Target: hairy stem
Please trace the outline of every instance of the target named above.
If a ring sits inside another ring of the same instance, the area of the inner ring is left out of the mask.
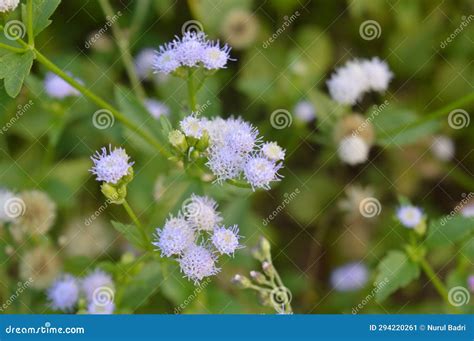
[[[195,112],[197,109],[196,90],[195,86],[194,77],[195,70],[191,68],[189,68],[188,73],[187,83],[188,89],[188,99],[190,108],[192,112]]]

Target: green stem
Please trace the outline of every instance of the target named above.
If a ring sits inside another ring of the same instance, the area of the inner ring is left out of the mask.
[[[247,188],[245,189],[253,188],[248,183],[238,180],[232,179],[230,179],[226,182],[234,186],[241,188]]]
[[[33,0],[28,0],[27,3],[27,27],[28,41],[28,45],[32,47],[34,47],[34,40],[33,21]]]
[[[195,70],[193,68],[189,68],[188,73],[187,85],[188,87],[188,98],[191,111],[193,112],[197,111],[196,88],[195,90],[195,86],[194,77]]]
[[[110,111],[114,117],[140,136],[151,145],[155,147],[163,156],[170,157],[171,153],[164,149],[160,142],[146,131],[141,130],[139,126],[130,120],[124,115],[104,100],[91,91],[73,78],[63,71],[37,50],[33,49],[36,55],[36,59],[49,70],[60,77],[100,107]]]
[[[19,48],[15,47],[2,43],[0,43],[0,48],[3,49],[7,50],[11,52],[18,53],[23,53],[27,51],[27,49],[25,48]]]
[[[131,207],[125,199],[122,204],[128,214],[136,226],[138,230],[139,230],[142,237],[143,241],[148,249],[151,248],[151,242],[149,239],[143,226],[140,222],[138,218]]]
[[[429,121],[434,120],[445,115],[449,114],[452,110],[460,108],[474,101],[474,92],[467,95],[444,106],[443,107],[425,115],[419,119],[409,124],[393,130],[388,132],[387,131],[387,135],[392,136],[396,135],[406,130],[422,124]]]
[[[128,77],[132,83],[132,87],[138,97],[143,100],[146,96],[145,92],[139,79],[136,73],[132,57],[130,52],[129,45],[129,41],[126,37],[126,35],[120,28],[118,23],[111,24],[112,33],[115,39],[120,51],[120,56],[125,67]],[[109,0],[99,0],[99,3],[103,11],[106,16],[111,18],[115,15],[112,7],[110,4]]]
[[[142,0],[138,2],[137,2],[135,6],[134,12],[131,23],[130,27],[129,36],[131,40],[137,32],[140,31],[148,12],[150,4],[150,0]]]

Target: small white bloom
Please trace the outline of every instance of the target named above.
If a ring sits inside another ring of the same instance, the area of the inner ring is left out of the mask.
[[[157,74],[158,72],[168,74],[174,71],[179,67],[180,67],[180,63],[177,58],[176,55],[177,52],[175,46],[172,44],[165,44],[160,46],[158,51],[155,52],[155,57],[153,65],[153,68]]]
[[[176,255],[180,254],[194,243],[195,237],[194,231],[185,219],[180,216],[176,217],[170,217],[166,222],[163,229],[157,229],[155,235],[156,241],[152,243],[159,248],[164,256],[168,257],[172,255]]]
[[[195,115],[190,115],[181,120],[180,125],[181,129],[186,136],[191,137],[198,139],[200,139],[202,136],[205,130],[205,124],[203,120],[199,118]]]
[[[285,156],[285,150],[280,147],[276,142],[267,142],[262,145],[261,149],[263,153],[263,155],[269,159],[269,160],[276,161],[283,160]]]
[[[338,68],[331,78],[326,82],[331,96],[334,100],[342,104],[353,105],[361,98],[363,94],[368,88],[368,84],[367,75],[357,60],[347,62],[343,67]]]
[[[396,214],[398,218],[403,225],[408,228],[413,228],[415,227],[422,222],[423,217],[423,213],[421,209],[415,206],[405,205],[407,206],[403,206],[398,209]]]
[[[4,13],[15,10],[19,4],[20,0],[0,0],[0,13]]]
[[[0,225],[3,223],[11,222],[14,220],[14,216],[8,212],[8,203],[10,203],[14,197],[14,194],[6,189],[0,188]]]
[[[145,48],[139,52],[135,58],[134,64],[135,66],[136,72],[138,76],[141,80],[149,79],[153,72],[153,68],[156,57],[155,49],[149,48]]]
[[[463,207],[462,206],[461,212],[462,216],[467,217],[474,217],[474,202],[473,204],[469,204]]]
[[[279,181],[280,176],[277,171],[281,168],[281,165],[267,159],[268,158],[257,156],[253,156],[255,157],[250,157],[244,167],[244,174],[246,179],[252,187],[253,191],[257,188],[270,189],[270,183],[274,181]]]
[[[205,68],[211,70],[225,68],[228,60],[230,60],[230,55],[229,55],[231,48],[225,45],[221,48],[219,45],[219,41],[215,42],[208,42],[207,46],[203,49],[201,60]]]
[[[300,120],[304,122],[309,122],[315,119],[316,117],[316,112],[315,108],[311,102],[309,101],[301,101],[296,104],[296,105],[294,109],[295,116]]]
[[[350,136],[343,139],[340,143],[338,149],[338,154],[341,160],[346,163],[350,165],[355,165],[366,162],[368,158],[369,152],[369,147],[365,141],[361,138],[357,136]]]
[[[393,77],[393,74],[390,70],[386,62],[376,57],[369,60],[365,60],[361,61],[362,68],[366,74],[369,89],[378,92],[383,92],[387,90],[390,81]]]
[[[455,151],[455,147],[453,141],[448,137],[443,135],[439,135],[434,138],[431,146],[431,150],[432,152],[439,160],[444,161],[450,161],[454,156]]]
[[[213,253],[203,246],[193,245],[185,251],[182,257],[178,260],[180,265],[181,272],[183,272],[185,276],[196,283],[199,283],[202,279],[216,274],[221,270],[216,267],[216,257]]]
[[[169,116],[169,109],[167,105],[162,102],[152,99],[147,99],[143,102],[146,108],[155,119],[159,119],[162,115]]]
[[[183,208],[183,212],[187,220],[192,227],[198,230],[203,231],[211,231],[215,229],[218,224],[222,221],[222,218],[217,210],[217,203],[212,199],[206,196],[199,196],[192,193],[191,199]]]
[[[62,99],[71,96],[79,96],[80,92],[60,77],[53,73],[49,72],[46,76],[44,82],[45,90],[48,95],[53,98]]]
[[[232,255],[235,251],[237,249],[240,247],[239,242],[239,238],[242,238],[238,235],[239,231],[237,225],[233,225],[235,226],[228,228],[222,227],[216,228],[211,238],[213,244],[216,248],[219,253],[222,254]]]

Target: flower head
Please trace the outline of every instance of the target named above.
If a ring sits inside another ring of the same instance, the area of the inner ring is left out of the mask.
[[[354,105],[361,97],[363,93],[367,90],[367,78],[366,74],[358,61],[349,61],[346,65],[336,70],[335,74],[327,81],[327,85],[332,98],[342,104]]]
[[[182,120],[180,122],[180,127],[183,132],[186,136],[191,137],[198,139],[202,137],[205,130],[205,124],[204,124],[202,119],[198,118],[195,114],[193,114],[186,117]]]
[[[278,173],[278,171],[282,166],[264,157],[256,155],[258,156],[251,156],[247,161],[244,167],[244,175],[247,180],[254,190],[257,188],[270,189],[270,183],[273,181],[279,181],[280,176]]]
[[[88,301],[91,302],[95,301],[94,296],[97,295],[97,290],[101,288],[107,288],[112,291],[114,290],[114,283],[110,275],[101,270],[97,269],[96,270],[87,275],[81,282],[82,289],[84,292]]]
[[[399,220],[405,227],[409,228],[413,228],[420,224],[422,222],[423,218],[423,212],[419,207],[408,205],[404,205],[406,206],[401,206],[397,211],[396,215]]]
[[[219,46],[219,41],[213,42],[212,41],[207,43],[207,44],[202,52],[202,56],[201,59],[203,64],[206,69],[213,70],[218,69],[225,68],[227,63],[230,58],[230,52],[231,48],[227,44],[222,47]]]
[[[145,48],[138,53],[135,59],[134,63],[137,75],[142,80],[149,79],[152,73],[153,73],[153,69],[156,57],[155,50],[151,48]]]
[[[4,13],[15,10],[17,7],[20,1],[21,0],[0,0],[0,13]]]
[[[350,165],[356,165],[367,161],[369,153],[369,147],[365,141],[361,137],[355,136],[348,136],[341,140],[338,150],[338,154],[341,160],[346,163]]]
[[[264,156],[268,158],[269,160],[274,161],[279,161],[284,159],[285,155],[285,150],[280,147],[276,142],[267,142],[262,145],[261,150]]]
[[[314,105],[309,101],[301,101],[296,104],[296,105],[294,109],[295,116],[300,120],[304,122],[309,122],[315,119],[316,117],[316,111]]]
[[[100,152],[98,151],[91,158],[94,164],[94,165],[89,171],[96,176],[96,180],[105,182],[115,184],[123,177],[128,174],[130,169],[133,165],[133,162],[129,162],[129,157],[123,148],[114,148],[114,151],[109,144],[109,151],[108,153],[106,147],[102,147]]]
[[[157,240],[152,244],[160,249],[163,255],[167,257],[180,254],[195,242],[195,235],[193,230],[186,220],[182,216],[177,217],[170,217],[165,223],[164,228],[156,230],[155,239]]]
[[[217,145],[213,146],[208,150],[209,152],[208,160],[206,164],[214,175],[216,176],[216,182],[221,183],[227,180],[237,178],[242,171],[245,163],[245,156],[234,148],[229,146],[221,146]]]
[[[338,291],[354,291],[360,289],[364,287],[368,280],[368,271],[365,265],[361,264],[362,263],[353,262],[337,268],[331,273],[330,281],[333,288]]]
[[[80,289],[76,279],[72,275],[66,274],[60,278],[55,281],[48,291],[47,295],[51,305],[53,309],[60,310],[66,312],[72,310],[78,301]]]
[[[147,99],[143,102],[146,108],[155,119],[159,119],[162,115],[169,116],[169,109],[167,105],[162,102],[152,99]]]
[[[454,156],[455,152],[455,148],[453,140],[448,137],[443,135],[439,135],[434,138],[431,146],[431,150],[434,155],[440,160],[446,162],[451,160]]]
[[[189,223],[192,227],[202,231],[210,231],[214,230],[217,225],[222,221],[222,218],[217,210],[217,203],[212,199],[206,196],[199,196],[192,194],[191,198],[186,204],[183,208],[184,215]]]
[[[221,30],[223,36],[228,43],[235,48],[242,49],[251,45],[257,38],[259,31],[259,23],[256,16],[251,11],[236,8],[229,11],[229,14],[224,18]]]
[[[202,61],[203,54],[206,47],[206,35],[202,32],[186,31],[181,39],[177,38],[177,39],[174,43],[176,51],[176,58],[181,65],[191,67],[195,66]]]
[[[176,48],[174,44],[167,43],[159,47],[159,50],[155,52],[155,57],[153,65],[155,72],[160,72],[166,74],[168,74],[176,70],[180,66],[180,62],[177,58],[177,52]]]
[[[368,86],[369,89],[378,92],[383,92],[387,90],[390,81],[393,77],[393,74],[390,70],[386,62],[381,60],[377,56],[369,60],[361,60],[361,66],[366,75]]]
[[[217,251],[221,254],[233,255],[233,254],[237,248],[241,247],[238,240],[242,237],[238,235],[239,231],[237,225],[227,228],[223,227],[219,227],[215,229],[211,238],[212,243],[216,247]]]
[[[20,263],[19,270],[20,278],[24,280],[29,280],[31,277],[31,286],[38,289],[46,289],[56,277],[58,275],[61,264],[60,259],[58,255],[58,251],[48,247],[42,246],[38,246],[26,252],[22,258]]]
[[[48,95],[53,98],[62,99],[71,96],[79,96],[80,92],[64,80],[55,74],[50,72],[49,71],[46,75],[44,82],[45,90]]]
[[[198,245],[191,245],[183,254],[179,260],[180,268],[184,275],[188,278],[198,284],[203,278],[211,276],[216,274],[221,270],[216,267],[216,256],[209,250],[206,247]]]

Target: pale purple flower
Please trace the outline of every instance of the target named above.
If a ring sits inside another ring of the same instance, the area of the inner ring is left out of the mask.
[[[62,99],[71,96],[79,96],[80,92],[64,80],[52,72],[48,72],[45,77],[44,84],[45,90],[48,95],[53,98]]]
[[[179,261],[181,272],[183,272],[185,277],[195,282],[196,284],[206,277],[212,276],[217,274],[220,270],[220,269],[216,267],[216,256],[209,250],[206,247],[198,245],[193,245],[187,249],[178,261]]]
[[[468,278],[468,286],[470,291],[474,293],[474,275],[470,275]]]
[[[96,180],[105,182],[115,184],[123,177],[129,173],[130,167],[132,167],[134,163],[129,161],[130,158],[123,148],[113,148],[109,144],[109,151],[108,153],[106,147],[102,147],[101,150],[96,152],[91,158],[94,164],[94,165],[89,171],[96,176]]]
[[[227,180],[232,179],[238,178],[241,173],[242,173],[245,162],[245,157],[240,152],[236,150],[232,147],[226,146],[211,146],[208,150],[209,154],[206,164],[214,175],[216,176],[216,182],[221,183]]]
[[[422,222],[423,218],[423,212],[419,207],[408,205],[404,205],[399,208],[396,213],[397,217],[402,224],[403,225],[408,228],[413,228],[420,224]]]
[[[368,280],[369,274],[366,266],[360,263],[354,262],[342,266],[337,268],[331,273],[330,280],[332,286],[335,290],[343,292],[354,291],[360,289],[364,287]]]
[[[51,307],[56,310],[60,310],[65,312],[72,311],[76,305],[79,297],[80,289],[76,279],[72,275],[66,274],[61,277],[57,279],[49,289],[47,293],[48,298],[50,302]]]
[[[180,254],[189,247],[194,244],[195,239],[195,235],[194,231],[188,222],[182,216],[174,217],[171,216],[165,223],[164,227],[161,229],[156,229],[154,245],[159,248],[162,254],[167,257]]]
[[[168,106],[162,102],[152,99],[147,99],[143,102],[146,108],[155,119],[159,119],[162,116],[169,116],[169,111],[170,111]]]
[[[176,70],[180,66],[180,62],[177,58],[177,52],[174,44],[167,43],[159,47],[159,49],[156,53],[153,65],[155,72],[160,72],[166,74],[168,74]]]
[[[88,301],[91,302],[96,301],[93,296],[97,295],[97,290],[100,290],[102,288],[112,292],[114,289],[114,283],[112,277],[108,274],[101,270],[97,269],[96,270],[87,275],[82,281],[81,284],[82,289],[85,294]]]
[[[114,310],[115,310],[115,306],[114,302],[110,301],[104,303],[100,303],[95,301],[93,301],[88,304],[88,306],[87,310],[88,314],[101,314],[108,315],[113,314]]]
[[[200,231],[212,231],[222,220],[222,218],[217,210],[217,203],[212,199],[206,196],[199,196],[192,193],[190,200],[186,202],[185,206],[183,208],[183,212],[189,224],[194,228]]]
[[[155,50],[151,48],[145,48],[139,52],[135,58],[134,64],[136,72],[138,76],[141,80],[149,79],[153,73],[156,56]]]
[[[176,51],[175,57],[180,64],[184,66],[193,67],[202,61],[203,54],[206,47],[206,37],[204,33],[200,32],[186,31],[181,39],[177,38],[177,39],[174,43]]]
[[[296,104],[294,109],[294,113],[297,118],[303,122],[309,122],[315,119],[316,117],[316,111],[314,105],[309,101],[303,100],[305,101],[301,101]]]
[[[239,230],[237,225],[227,228],[223,227],[219,227],[215,229],[211,238],[212,243],[220,254],[233,255],[236,249],[240,248],[239,241],[241,237],[239,234]]]
[[[258,155],[249,157],[244,167],[244,174],[245,178],[249,183],[252,187],[253,190],[260,188],[265,189],[270,189],[270,183],[274,181],[279,181],[281,176],[277,172],[282,168],[281,164],[276,163],[264,157]]]
[[[201,60],[205,68],[211,70],[225,68],[227,63],[230,58],[230,52],[231,48],[226,44],[222,47],[219,46],[219,41],[213,42],[209,41],[202,52]]]

